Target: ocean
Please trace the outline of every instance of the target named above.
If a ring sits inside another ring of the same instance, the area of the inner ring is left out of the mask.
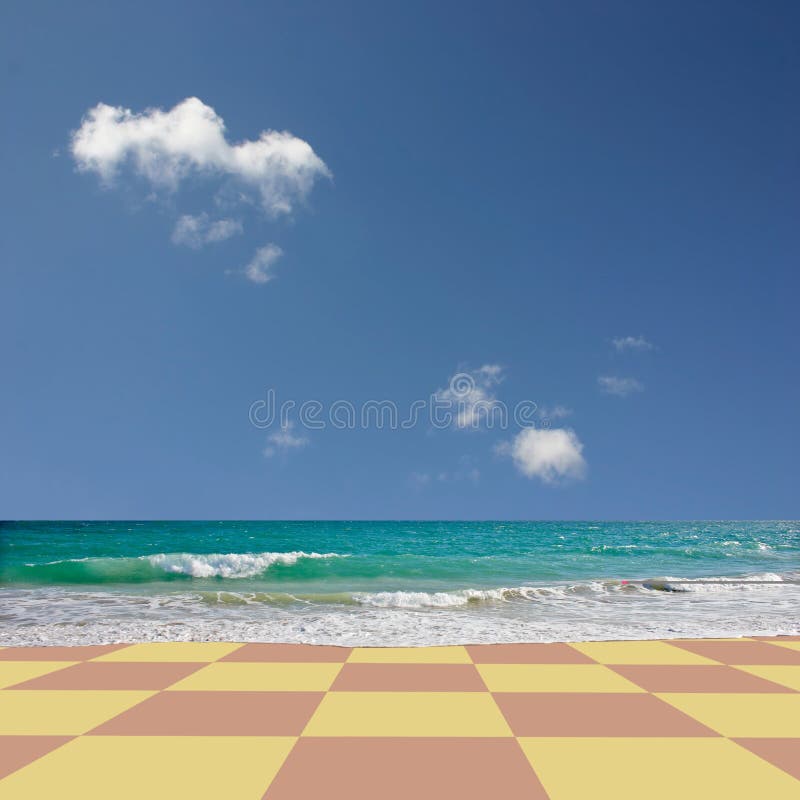
[[[230,522],[91,522],[0,522],[0,645],[105,643],[119,641],[198,640],[271,641],[353,645],[423,645],[459,643],[800,634],[800,523],[787,521],[643,522]]]

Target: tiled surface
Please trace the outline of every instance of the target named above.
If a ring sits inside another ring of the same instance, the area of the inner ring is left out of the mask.
[[[742,640],[506,645],[429,648],[333,648],[296,645],[213,643],[174,643],[74,648],[0,648],[0,798],[76,797],[87,798],[206,798],[288,800],[324,797],[352,800],[415,798],[590,798],[649,797],[800,798],[800,641],[796,639],[763,638]]]

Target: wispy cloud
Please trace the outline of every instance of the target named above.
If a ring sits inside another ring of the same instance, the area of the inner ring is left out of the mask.
[[[137,113],[123,107],[100,103],[87,111],[80,126],[71,136],[70,150],[79,170],[96,173],[106,186],[112,185],[126,164],[156,190],[174,191],[188,178],[225,178],[237,181],[243,188],[253,190],[265,212],[274,215],[289,213],[296,202],[306,196],[318,178],[331,175],[329,169],[308,143],[286,131],[265,130],[255,139],[232,143],[227,140],[224,121],[213,108],[194,97],[189,97],[168,110],[153,108]]]
[[[613,346],[618,352],[631,351],[648,351],[654,349],[654,345],[642,336],[627,336],[623,337],[615,338],[612,341]]]
[[[634,393],[643,391],[644,387],[642,383],[636,379],[631,377],[601,376],[598,379],[598,385],[602,393],[624,397]]]
[[[193,249],[198,249],[208,244],[220,242],[242,233],[243,227],[240,221],[228,218],[213,220],[205,212],[196,216],[184,215],[179,218],[173,230],[171,239],[174,244],[187,246]]]
[[[269,244],[258,249],[250,261],[242,271],[247,279],[254,283],[262,285],[267,283],[275,277],[272,271],[274,264],[283,254],[281,248],[274,244]]]
[[[490,418],[493,411],[499,404],[492,388],[504,380],[503,369],[499,364],[486,364],[477,369],[458,373],[451,377],[447,388],[438,390],[434,395],[435,400],[442,406],[449,406],[453,414],[453,427],[463,430],[477,430]]]
[[[268,443],[262,454],[268,458],[272,457],[279,453],[283,453],[293,450],[301,449],[308,445],[309,441],[307,437],[295,435],[292,432],[294,425],[291,421],[288,421],[282,425],[280,430],[269,435],[267,439]]]
[[[548,429],[526,428],[518,433],[511,442],[501,442],[495,449],[498,454],[510,456],[518,470],[527,477],[532,479],[536,478],[547,484],[554,485],[570,480],[582,479],[585,475],[587,466],[582,454],[583,445],[573,430],[565,428]]]
[[[458,466],[452,470],[415,472],[411,473],[411,482],[417,488],[424,488],[436,483],[455,483],[465,481],[475,484],[479,482],[481,474],[472,457],[464,455],[459,461]]]
[[[569,416],[573,413],[572,409],[566,407],[562,405],[556,405],[551,407],[545,406],[538,406],[537,413],[540,419],[547,420],[557,420],[565,418]]]
[[[416,471],[411,473],[410,479],[413,486],[417,488],[423,488],[430,485],[432,478],[430,472],[420,472]]]

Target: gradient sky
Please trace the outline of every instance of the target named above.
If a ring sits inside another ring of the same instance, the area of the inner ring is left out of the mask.
[[[6,3],[0,15],[3,120],[0,260],[0,518],[789,518],[798,517],[800,179],[800,9],[796,3],[294,2],[275,3]],[[224,119],[228,148],[270,130],[292,132],[324,162],[283,213],[263,208],[256,191],[233,167],[188,171],[172,188],[154,184],[128,158],[106,184],[71,152],[71,135],[96,105],[165,111],[194,96]],[[423,423],[410,430],[260,430],[249,422],[248,407],[273,387],[279,400],[394,400],[402,408],[446,387],[455,373],[470,372],[488,399],[570,410],[549,420],[565,437],[568,465],[554,475],[511,452],[519,430],[436,430]],[[174,227],[184,214],[198,218],[206,246],[182,245]],[[275,279],[256,284],[244,271],[262,249],[262,267]]]

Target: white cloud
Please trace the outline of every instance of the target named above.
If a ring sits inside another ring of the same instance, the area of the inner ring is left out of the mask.
[[[283,252],[277,245],[269,244],[258,249],[251,260],[245,267],[243,271],[247,279],[257,284],[265,284],[275,277],[272,273],[272,268],[276,261],[282,256]]]
[[[565,418],[569,416],[573,413],[571,409],[561,405],[556,405],[551,407],[541,406],[538,409],[537,413],[541,419],[556,420]]]
[[[600,376],[598,379],[598,385],[603,393],[624,397],[635,392],[640,392],[644,390],[643,384],[635,378],[628,377]]]
[[[280,430],[268,436],[268,444],[263,453],[264,456],[269,458],[275,455],[279,452],[286,452],[292,450],[300,449],[308,445],[309,439],[303,436],[298,436],[292,433],[294,425],[291,421],[288,421],[281,426]]]
[[[202,213],[196,216],[188,215],[182,215],[178,220],[173,231],[171,239],[174,244],[184,245],[197,250],[207,244],[223,241],[243,232],[243,228],[240,221],[226,218],[217,220],[210,219],[208,214]]]
[[[517,469],[528,478],[537,478],[548,484],[556,484],[565,480],[582,478],[586,471],[586,462],[582,454],[583,446],[574,431],[565,428],[549,429],[525,428],[519,432],[511,442],[503,442],[496,447],[496,453],[511,456]]]
[[[635,337],[633,336],[626,336],[624,337],[614,338],[612,341],[613,345],[618,352],[622,352],[627,350],[638,351],[648,351],[654,349],[654,345],[647,340],[642,336]]]
[[[192,176],[228,177],[255,191],[265,212],[272,215],[291,212],[294,203],[307,195],[317,178],[330,175],[330,171],[308,143],[286,131],[264,130],[257,139],[231,143],[227,140],[224,121],[214,109],[195,97],[189,97],[168,110],[152,108],[137,114],[126,108],[101,103],[90,109],[71,138],[71,153],[81,171],[95,172],[106,185],[111,185],[124,165],[129,164],[135,172],[157,189],[176,190],[182,181]]]
[[[496,364],[486,364],[475,370],[462,372],[452,376],[446,389],[439,389],[434,395],[437,405],[442,406],[444,410],[449,410],[452,416],[452,426],[464,430],[470,429],[475,430],[492,418],[493,410],[501,405],[490,389],[503,380],[503,368]]]

